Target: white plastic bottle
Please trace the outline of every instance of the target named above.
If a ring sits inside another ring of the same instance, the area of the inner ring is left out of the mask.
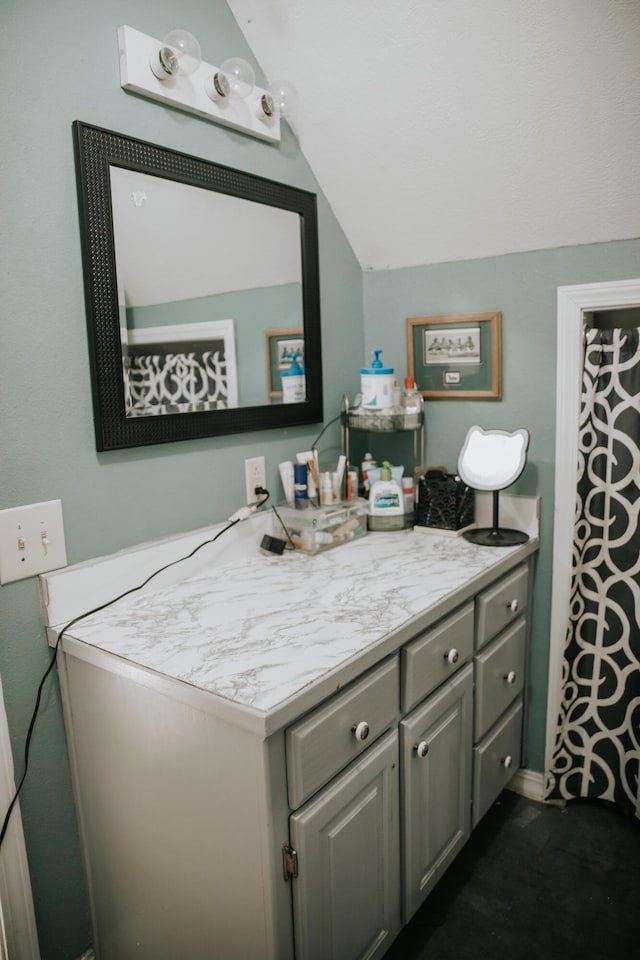
[[[373,350],[374,358],[370,367],[361,368],[361,388],[362,400],[361,405],[364,410],[379,411],[390,410],[393,406],[393,393],[395,382],[394,372],[393,368],[385,368],[380,358],[382,350]]]
[[[403,492],[400,484],[392,477],[391,466],[388,461],[383,461],[380,473],[380,478],[372,485],[369,498],[369,510],[368,525],[370,530],[387,531],[404,529],[405,523],[405,512]]]
[[[283,370],[281,375],[283,395],[283,403],[297,403],[306,401],[306,387],[303,362],[300,354],[293,357],[290,370]],[[297,361],[300,357],[300,363]]]
[[[401,410],[404,417],[404,428],[419,427],[423,404],[422,394],[417,390],[414,378],[407,376],[404,381],[404,389],[402,395],[401,406]]]
[[[365,496],[368,496],[370,485],[369,472],[372,470],[377,468],[377,461],[373,458],[372,453],[368,452],[364,454],[364,458],[361,464],[361,474],[362,488]]]

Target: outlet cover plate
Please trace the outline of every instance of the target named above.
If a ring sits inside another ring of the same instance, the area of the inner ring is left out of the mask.
[[[0,510],[0,584],[4,584],[36,575],[66,566],[67,562],[61,500],[54,500],[34,504]]]
[[[250,504],[255,503],[258,498],[255,493],[255,488],[259,486],[264,488],[266,484],[266,463],[264,455],[245,459],[246,504]]]

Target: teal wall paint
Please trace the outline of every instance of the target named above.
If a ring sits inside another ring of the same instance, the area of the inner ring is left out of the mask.
[[[99,454],[95,451],[71,125],[77,119],[318,193],[325,411],[327,421],[338,413],[340,394],[358,383],[352,358],[363,355],[362,273],[290,130],[285,125],[281,145],[267,144],[121,91],[116,30],[124,23],[160,38],[177,24],[197,34],[208,62],[220,63],[233,53],[255,61],[223,0],[147,0],[89,3],[85,0],[5,0],[0,5],[0,54],[11,63],[20,49],[20,69],[9,71],[3,84],[2,219],[0,270],[3,280],[2,344],[0,355],[0,508],[61,497],[69,563],[74,563],[170,533],[191,529],[228,516],[238,507],[245,457],[266,454],[268,485],[278,499],[277,463],[310,446],[321,425],[170,444]],[[57,684],[48,685],[34,737],[30,768],[21,803],[43,960],[75,960],[89,943],[88,911]],[[21,774],[24,739],[39,680],[50,660],[38,607],[37,582],[33,579],[0,587],[0,667],[18,778]],[[337,424],[324,435],[320,447],[336,447],[340,435]]]
[[[407,371],[406,321],[408,317],[493,311],[502,311],[503,401],[426,401],[426,463],[446,465],[453,471],[468,427],[474,423],[486,428],[513,429],[525,426],[531,433],[527,467],[510,492],[541,495],[541,546],[536,560],[535,597],[533,605],[529,694],[528,767],[538,772],[544,769],[552,552],[555,443],[557,292],[558,286],[627,279],[640,276],[640,240],[632,240],[507,255],[491,258],[364,274],[365,349],[383,348],[385,362],[403,377]]]
[[[220,294],[172,303],[166,303],[126,308],[127,328],[134,329],[175,324],[178,310],[180,323],[196,323],[232,319],[234,324],[237,359],[239,404],[243,406],[268,403],[267,351],[265,334],[267,330],[298,328],[302,326],[302,296],[300,284],[288,284]]]

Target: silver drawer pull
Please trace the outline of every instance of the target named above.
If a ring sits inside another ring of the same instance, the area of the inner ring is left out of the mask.
[[[429,751],[429,744],[425,741],[421,741],[413,746],[413,750],[420,759],[426,757]]]
[[[449,664],[456,664],[459,658],[459,652],[454,648],[453,648],[444,654],[445,659],[447,660]]]
[[[519,608],[519,603],[518,599],[514,599],[506,604],[507,609],[513,613],[517,613]]]
[[[362,722],[355,724],[351,727],[351,731],[354,735],[355,739],[359,741],[363,741],[367,739],[370,732],[370,728],[368,723],[363,720]]]
[[[509,684],[514,684],[517,678],[515,671],[511,671],[504,675],[504,677],[505,681]]]
[[[508,769],[512,766],[513,760],[511,755],[507,755],[501,762],[503,766],[507,769]]]

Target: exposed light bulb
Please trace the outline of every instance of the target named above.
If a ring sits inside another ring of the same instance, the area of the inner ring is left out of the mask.
[[[169,32],[162,41],[159,49],[153,51],[150,57],[150,67],[155,76],[161,81],[177,75],[188,76],[194,73],[202,62],[201,48],[195,36],[184,29],[176,29]]]
[[[214,101],[221,99],[243,99],[249,96],[255,87],[255,75],[252,67],[248,62],[240,58],[228,58],[214,75],[209,76],[205,82],[205,90],[210,99]]]
[[[268,91],[272,98],[280,117],[289,120],[294,116],[298,103],[299,96],[297,91],[293,84],[286,80],[276,80],[269,84]]]
[[[254,88],[255,84],[255,74],[253,69],[249,63],[243,59],[234,57],[227,60],[221,66],[220,71],[227,79],[229,83],[229,96],[234,99],[243,99],[250,95]]]

